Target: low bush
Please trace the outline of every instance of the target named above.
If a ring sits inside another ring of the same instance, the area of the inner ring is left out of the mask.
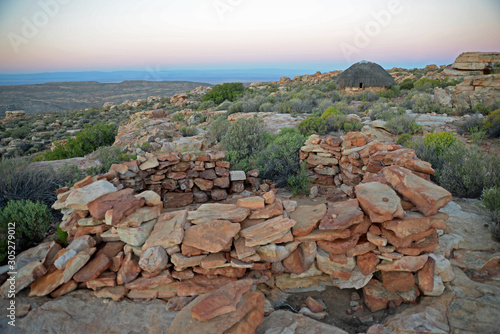
[[[171,118],[172,122],[180,123],[184,122],[185,118],[185,116],[184,114],[180,112],[177,112],[173,114]]]
[[[441,111],[439,105],[433,103],[432,100],[432,96],[428,94],[423,94],[414,101],[413,107],[413,111],[417,113],[430,113],[434,112],[438,113]]]
[[[119,146],[108,146],[106,147],[102,147],[96,150],[93,155],[95,159],[99,162],[99,166],[87,169],[87,174],[92,175],[97,175],[107,173],[113,164],[119,164],[127,161],[134,160],[138,156],[125,153],[123,153],[123,148]]]
[[[414,88],[420,91],[428,91],[439,85],[439,81],[434,79],[430,79],[425,77],[423,77],[414,82],[413,87],[414,85]]]
[[[423,127],[416,122],[414,118],[405,114],[403,115],[397,116],[388,120],[387,125],[391,132],[395,134],[403,134],[407,133],[410,134],[414,134],[419,133],[423,131]]]
[[[347,117],[345,115],[342,115],[338,116],[333,116],[326,118],[326,119],[327,132],[334,132],[341,131],[344,129],[344,125],[347,121]]]
[[[228,110],[228,109],[233,103],[229,101],[225,100],[227,101],[225,101],[216,108],[216,110],[220,111],[227,110]]]
[[[297,175],[293,175],[288,178],[287,183],[287,187],[291,192],[293,196],[300,194],[307,193],[308,189],[308,185],[313,181],[309,178],[307,170],[305,166],[305,163],[304,163],[300,165],[300,169]]]
[[[412,135],[411,135],[408,133],[403,133],[398,139],[396,143],[399,145],[406,147],[410,147],[412,143],[413,140]]]
[[[400,88],[398,85],[395,85],[390,88],[392,89],[381,90],[375,94],[382,98],[391,99],[398,97],[401,95]]]
[[[451,192],[455,196],[467,198],[476,198],[480,197],[484,188],[492,186],[500,186],[500,171],[498,167],[500,164],[500,158],[494,156],[490,156],[483,152],[476,146],[468,148],[461,142],[457,142],[450,146],[443,155],[443,163],[441,168],[436,171],[436,179],[440,185]]]
[[[216,106],[214,102],[215,101],[209,100],[205,101],[204,101],[198,106],[197,110],[199,111],[208,110],[206,109],[212,108]]]
[[[373,120],[383,120],[387,121],[399,115],[401,115],[405,113],[403,110],[399,111],[400,110],[395,110],[390,107],[386,104],[380,103],[376,103],[378,104],[374,104],[371,110],[370,114],[370,118]]]
[[[30,200],[34,202],[39,201],[50,207],[57,199],[55,191],[69,182],[78,181],[85,176],[76,166],[66,165],[56,171],[52,169],[35,169],[29,166],[29,160],[26,158],[12,158],[10,159],[3,159],[0,163],[0,207],[5,206],[7,202],[18,200]]]
[[[410,90],[414,88],[414,84],[416,80],[410,79],[405,79],[400,85],[400,89],[403,90]]]
[[[243,83],[223,83],[225,84],[220,84],[213,87],[212,86],[212,90],[203,96],[202,101],[213,101],[217,106],[226,100],[231,101],[235,101],[238,97],[242,95],[245,89]]]
[[[326,109],[321,116],[322,119],[326,119],[330,117],[337,116],[343,116],[343,114],[335,108],[333,106]]]
[[[328,129],[326,123],[326,121],[320,117],[310,117],[300,122],[298,126],[298,129],[302,135],[306,136],[310,136],[312,134],[324,134],[326,133]]]
[[[496,138],[500,137],[500,109],[491,112],[487,117],[484,124],[484,129],[485,129],[488,136],[488,137],[492,138]]]
[[[270,113],[268,112],[273,112],[275,111],[275,107],[273,103],[269,102],[266,102],[261,105],[259,109],[259,112],[265,112]]]
[[[197,134],[197,130],[196,126],[181,126],[179,129],[183,137],[192,137],[196,135]]]
[[[472,116],[464,119],[458,122],[453,123],[457,129],[457,132],[462,135],[466,133],[471,131],[472,128],[482,128],[483,124],[483,117],[481,117],[481,115],[476,113]]]
[[[67,159],[75,157],[82,157],[87,154],[91,153],[99,147],[112,145],[115,139],[117,132],[116,126],[112,124],[98,123],[91,127],[87,126],[81,131],[77,133],[74,138],[69,138],[64,142],[57,143],[54,149],[36,157],[36,160],[54,160]]]
[[[277,183],[278,188],[287,186],[287,180],[292,176],[296,176],[299,172],[300,166],[299,151],[306,139],[297,129],[291,128],[282,128],[279,134],[272,136],[268,145],[263,151],[257,154],[257,164],[263,178],[270,179]]]
[[[437,154],[442,154],[449,148],[459,140],[455,137],[453,132],[437,132],[435,133],[431,133],[427,134],[423,137],[423,141],[426,147],[431,148],[436,151]]]
[[[16,250],[21,251],[36,245],[44,238],[51,221],[51,214],[49,208],[44,204],[40,202],[34,202],[27,200],[20,200],[16,201],[9,201],[6,207],[0,211],[0,224],[2,232],[6,234],[9,223],[15,223],[15,232],[17,245]]]
[[[253,117],[255,118],[241,119],[238,120],[230,126],[228,131],[222,138],[220,142],[222,147],[226,152],[232,168],[237,170],[238,169],[248,170],[253,155],[263,150],[267,145],[266,132],[264,123],[262,119]]]
[[[217,142],[220,142],[223,137],[227,132],[230,126],[230,122],[223,114],[210,123],[209,129],[210,137]]]
[[[484,208],[491,216],[493,220],[496,224],[500,224],[500,186],[489,188],[484,189],[481,196],[481,200]]]

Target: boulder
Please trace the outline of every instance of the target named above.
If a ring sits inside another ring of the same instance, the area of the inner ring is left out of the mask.
[[[243,294],[250,290],[254,280],[246,279],[247,280],[242,280],[231,282],[218,289],[218,290],[202,298],[195,306],[191,308],[192,318],[204,322],[214,318],[231,312],[235,312],[237,304],[240,302]]]
[[[236,223],[232,223],[227,220],[215,220],[202,224],[192,226],[186,229],[183,241],[183,245],[194,247],[209,252],[216,253],[226,248],[226,245],[231,242],[234,237],[240,230],[240,225]]]
[[[401,205],[401,201],[396,192],[386,185],[378,182],[368,182],[370,183],[365,183],[355,186],[356,196],[363,211],[369,215],[371,221],[375,223],[387,221],[396,218],[404,218],[405,213]]]
[[[243,221],[248,217],[250,213],[250,209],[246,208],[242,208],[232,204],[225,204],[211,203],[202,205],[195,211],[189,211],[188,213],[187,220],[191,221],[192,224],[201,224],[209,222],[215,220],[228,220],[234,223],[238,223]]]
[[[11,275],[8,280],[4,282],[0,289],[0,294],[3,298],[7,298],[11,293],[17,294],[22,290],[27,287],[33,282],[47,273],[47,270],[43,264],[40,260],[36,260],[23,266],[22,268],[18,269],[14,276],[12,276],[16,278],[14,280],[10,280]]]
[[[100,180],[95,182],[81,188],[73,190],[64,203],[65,207],[70,208],[76,210],[88,210],[88,204],[98,198],[109,193],[117,191],[116,187],[111,183],[105,180]]]
[[[168,212],[160,215],[152,231],[142,247],[143,251],[151,247],[156,246],[160,246],[167,249],[173,246],[181,244],[184,236],[184,228],[187,217],[187,210],[182,210],[178,211]]]
[[[246,238],[246,246],[252,247],[253,246],[264,245],[272,242],[283,237],[296,223],[294,220],[283,217],[281,214],[280,216],[270,219],[258,224],[244,229],[240,231],[240,236]]]
[[[453,199],[451,193],[429,181],[427,181],[415,175],[410,171],[408,169],[397,166],[391,166],[383,169],[382,172],[385,178],[395,190],[416,206],[417,210],[424,214],[426,216],[434,215],[449,202]]]
[[[77,282],[86,282],[97,278],[105,271],[111,266],[111,261],[106,255],[101,253],[88,263],[73,276],[73,279]]]
[[[428,255],[422,255],[420,256],[406,256],[394,261],[390,262],[383,263],[377,266],[377,269],[383,271],[397,271],[416,272],[424,266],[428,259]]]
[[[399,306],[404,300],[398,294],[387,291],[381,282],[373,278],[363,289],[364,300],[366,305],[371,312],[374,312],[388,308],[389,302],[393,302],[395,306]]]
[[[321,322],[317,321],[306,316],[288,311],[278,310],[268,316],[257,330],[258,334],[282,333],[309,334],[313,333],[316,334],[322,333],[339,334],[347,334],[347,332],[337,327]]]
[[[358,200],[355,199],[341,202],[329,202],[327,212],[321,220],[319,226],[319,230],[343,230],[348,228],[353,225],[360,223],[363,219],[364,214],[362,210],[360,209]]]
[[[292,228],[292,232],[294,236],[304,236],[309,234],[313,230],[317,227],[318,223],[325,215],[327,211],[327,206],[324,204],[320,204],[315,206],[299,206],[290,214],[290,218],[298,223]]]
[[[262,322],[264,318],[264,296],[259,292],[252,292],[248,291],[244,293],[236,307],[235,311],[224,314],[206,321],[200,321],[192,317],[192,309],[207,297],[205,296],[200,296],[193,301],[180,311],[170,326],[168,333],[204,334],[233,333],[255,333],[257,328]]]
[[[146,222],[142,224],[138,227],[134,227],[128,228],[129,227],[121,228],[117,228],[117,232],[120,238],[120,240],[132,246],[136,246],[138,247],[143,245],[150,235],[158,219],[153,219],[153,220]]]
[[[123,228],[124,227],[138,227],[142,224],[149,221],[154,220],[160,215],[162,207],[160,206],[149,206],[145,207],[142,207],[136,210],[121,221],[114,225],[117,227]],[[113,208],[113,213],[115,210]]]
[[[160,246],[153,246],[146,249],[142,254],[140,258],[139,265],[143,270],[152,273],[156,273],[161,271],[165,269],[168,265],[169,257],[164,248]]]

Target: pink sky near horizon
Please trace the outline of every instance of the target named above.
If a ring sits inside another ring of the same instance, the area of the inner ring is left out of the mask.
[[[335,0],[311,0],[307,2],[294,0],[224,0],[158,1],[108,0],[104,3],[93,0],[82,2],[71,0],[6,0],[0,4],[0,73],[28,73],[33,72],[143,69],[160,65],[164,70],[221,67],[235,68],[244,67],[295,67],[331,64],[332,70],[345,68],[357,61],[364,59],[395,66],[435,64],[449,64],[463,51],[500,51],[500,0],[444,0],[439,2],[428,0],[360,0],[355,3]],[[47,22],[38,23],[37,33],[23,34],[27,22],[35,24],[45,17]],[[362,45],[356,41],[359,31],[370,32],[369,27],[375,28]],[[374,17],[382,12],[386,21],[380,22]],[[344,51],[355,50],[350,55]]]

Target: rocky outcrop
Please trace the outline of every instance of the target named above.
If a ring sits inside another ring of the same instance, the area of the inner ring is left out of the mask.
[[[470,72],[471,71],[479,71],[485,74],[490,74],[493,70],[495,64],[500,63],[500,52],[464,52],[457,57],[455,61],[451,66],[451,68],[460,71]]]

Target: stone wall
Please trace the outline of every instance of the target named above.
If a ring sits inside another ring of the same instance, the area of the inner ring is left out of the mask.
[[[444,293],[443,283],[454,279],[448,260],[432,253],[438,245],[438,237],[446,227],[447,215],[438,211],[453,198],[449,192],[433,183],[416,167],[426,163],[415,158],[410,150],[404,150],[393,144],[368,143],[360,133],[351,133],[342,138],[327,137],[323,140],[312,135],[305,147],[314,146],[315,150],[302,150],[301,157],[309,159],[329,158],[316,167],[338,169],[338,179],[352,187],[352,199],[301,206],[289,198],[277,196],[277,190],[259,184],[255,171],[230,173],[222,152],[215,152],[198,156],[176,153],[140,156],[137,161],[113,166],[107,174],[83,179],[72,187],[58,190],[58,199],[53,208],[64,213],[60,229],[67,232],[69,245],[64,248],[54,242],[44,243],[19,255],[16,292],[30,286],[30,296],[50,295],[55,298],[77,289],[91,289],[97,297],[119,300],[124,298],[149,300],[157,297],[168,301],[167,308],[179,310],[197,296],[206,294],[187,306],[194,312],[180,312],[178,321],[201,330],[206,325],[213,325],[222,314],[237,316],[231,325],[258,327],[264,316],[264,299],[261,292],[248,290],[262,283],[269,287],[258,289],[263,292],[276,288],[285,291],[321,291],[328,286],[363,289],[365,306],[372,312],[404,303],[414,303],[420,295],[436,296]],[[234,187],[238,187],[227,203],[204,203],[198,207],[171,209],[185,203],[169,199],[169,195],[182,198],[191,193],[190,204],[201,192],[215,200],[214,190],[230,191]],[[244,180],[250,181],[253,193],[243,192]],[[245,320],[252,311],[257,320],[249,322]],[[8,281],[0,289],[4,295],[10,286]],[[233,308],[223,308],[228,302]],[[317,151],[318,147],[329,152]]]
[[[354,198],[354,187],[363,180],[375,177],[386,166],[396,165],[404,167],[412,171],[416,175],[428,180],[434,172],[430,163],[418,159],[414,150],[404,148],[392,143],[383,143],[376,141],[371,141],[369,137],[360,132],[351,132],[341,137],[328,136],[323,138],[317,135],[311,135],[300,150],[300,160],[305,162],[311,176],[316,184],[339,187],[349,197]]]
[[[187,153],[173,152],[153,154],[147,153],[138,156],[136,160],[112,165],[108,173],[92,178],[85,178],[89,182],[105,179],[109,181],[117,188],[130,188],[137,192],[151,190],[161,197],[165,209],[184,207],[193,203],[204,203],[210,200],[217,201],[225,200],[229,194],[243,192],[245,188],[245,183],[249,184],[254,190],[269,189],[270,185],[260,182],[258,169],[247,173],[240,171],[230,171],[230,162],[220,160],[225,158],[225,151],[216,151],[198,155]],[[62,202],[58,200],[53,207],[59,208]]]

